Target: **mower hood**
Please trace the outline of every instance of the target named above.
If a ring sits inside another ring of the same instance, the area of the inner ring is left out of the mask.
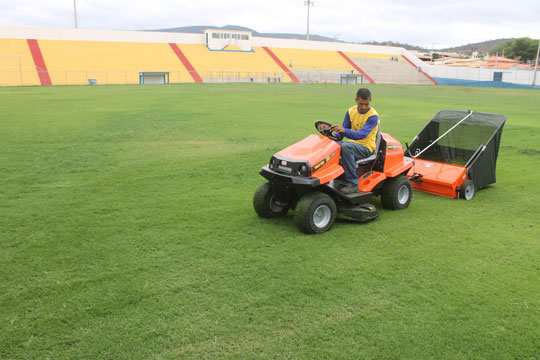
[[[332,158],[337,155],[339,159],[340,147],[338,143],[323,136],[317,135],[309,135],[308,137],[280,151],[276,155],[282,158],[292,160],[303,160],[308,162],[313,167],[329,157]]]

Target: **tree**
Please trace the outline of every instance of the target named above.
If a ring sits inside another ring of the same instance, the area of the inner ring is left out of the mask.
[[[507,41],[491,49],[490,54],[493,55],[497,54],[506,56],[506,57],[518,60],[525,62],[529,60],[533,60],[536,59],[538,44],[539,40],[532,39],[527,37],[523,38],[519,38]]]
[[[536,58],[536,54],[538,46],[538,40],[527,38],[518,38],[513,41],[511,49],[512,53],[514,59],[518,59],[524,62],[531,60]]]
[[[513,38],[512,40],[508,40],[492,48],[489,52],[490,55],[494,55],[503,56],[503,54],[508,57],[508,51],[512,45],[513,41]]]

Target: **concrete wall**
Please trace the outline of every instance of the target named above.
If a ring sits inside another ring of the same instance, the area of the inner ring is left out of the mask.
[[[479,81],[494,81],[494,72],[502,72],[502,81],[505,82],[523,85],[533,85],[532,82],[534,74],[534,69],[485,69],[477,68],[455,67],[448,67],[441,65],[423,65],[422,69],[432,77],[466,80]],[[540,85],[540,72],[536,78],[536,85]]]

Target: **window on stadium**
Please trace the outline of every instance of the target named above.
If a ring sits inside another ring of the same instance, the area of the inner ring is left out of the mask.
[[[240,34],[220,33],[217,33],[215,32],[213,33],[212,34],[212,38],[215,39],[231,39],[229,38],[240,40],[249,40],[249,36],[248,35]]]

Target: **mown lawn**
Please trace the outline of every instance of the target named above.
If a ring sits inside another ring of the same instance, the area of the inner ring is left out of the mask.
[[[410,208],[402,211],[385,211],[375,199],[381,217],[365,225],[339,221],[328,233],[308,237],[297,230],[292,215],[272,220],[258,218],[252,208],[253,191],[264,179],[257,173],[273,153],[315,132],[313,122],[319,119],[341,124],[346,109],[353,104],[357,87],[332,85],[254,84],[211,85],[183,84],[162,86],[85,86],[0,88],[0,334],[0,359],[110,359],[139,358],[162,359],[340,358],[353,359],[536,359],[540,353],[540,91],[528,90],[394,85],[372,85],[373,105],[381,114],[382,128],[403,143],[410,141],[439,109],[472,110],[507,114],[497,166],[497,183],[477,192],[472,202],[461,201],[415,192]]]

